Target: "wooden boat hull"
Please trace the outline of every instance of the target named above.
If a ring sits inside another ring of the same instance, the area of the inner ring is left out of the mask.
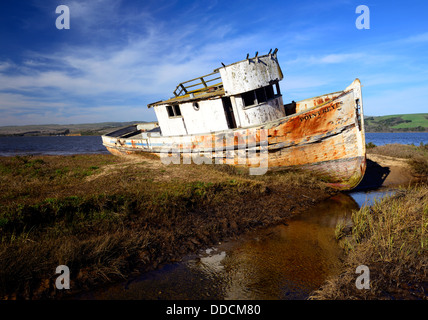
[[[110,134],[103,137],[103,143],[112,154],[123,155],[150,153],[160,156],[164,163],[210,163],[224,163],[258,169],[255,174],[262,174],[268,170],[280,170],[292,168],[311,171],[337,189],[348,190],[356,187],[363,177],[366,169],[366,155],[361,90],[360,82],[357,78],[348,88],[343,91],[297,102],[294,108],[298,112],[274,121],[255,126],[205,134],[199,134],[183,136],[151,136],[123,138]]]

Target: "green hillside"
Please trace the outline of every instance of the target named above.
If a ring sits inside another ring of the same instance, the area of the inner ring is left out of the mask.
[[[421,113],[419,114],[403,114],[399,115],[377,116],[365,116],[365,126],[366,132],[419,132],[428,131],[428,113]]]

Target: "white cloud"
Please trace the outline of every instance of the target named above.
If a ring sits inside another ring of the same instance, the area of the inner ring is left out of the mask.
[[[149,25],[146,30],[146,36],[130,37],[125,46],[110,46],[110,48],[102,48],[90,46],[84,47],[68,47],[63,50],[51,54],[43,53],[34,53],[23,62],[25,67],[20,74],[3,74],[0,80],[0,90],[25,90],[50,87],[78,95],[101,95],[106,93],[131,94],[138,96],[149,94],[164,94],[171,95],[172,91],[178,83],[210,72],[220,66],[221,59],[229,60],[238,50],[245,58],[241,50],[242,46],[249,41],[256,41],[255,37],[243,37],[224,41],[221,33],[214,33],[208,43],[192,42],[191,38],[200,32],[192,26],[186,26],[179,30],[172,31]],[[38,68],[41,66],[46,67],[51,64],[58,68],[48,70]],[[229,29],[227,26],[220,26],[219,30]],[[213,25],[210,29],[215,31],[217,26]]]
[[[402,40],[400,40],[400,42],[405,43],[427,43],[428,41],[428,32],[424,33],[418,34],[417,35],[411,36]]]
[[[382,53],[359,52],[357,53],[354,52],[350,53],[331,53],[323,55],[307,55],[303,54],[297,58],[293,60],[288,61],[289,64],[302,65],[318,65],[341,64],[359,63],[365,65],[369,64],[373,64],[389,62],[399,59],[397,55]]]
[[[0,72],[5,71],[13,67],[14,66],[13,63],[12,63],[8,61],[0,61]]]
[[[104,105],[103,115],[114,115],[117,109],[108,105],[122,100],[121,115],[127,114],[128,119],[141,114],[153,118],[153,111],[147,111],[146,105],[151,102],[171,97],[175,86],[180,82],[208,73],[220,66],[221,59],[230,59],[251,37],[242,37],[231,40],[222,39],[230,28],[218,21],[206,26],[210,36],[210,41],[193,41],[202,34],[194,25],[188,24],[176,30],[171,30],[161,24],[155,25],[149,22],[145,26],[144,35],[130,34],[124,44],[120,46],[115,43],[107,44],[102,47],[90,43],[84,46],[68,46],[51,53],[43,52],[28,52],[26,58],[10,72],[11,64],[7,62],[0,62],[0,109],[2,113],[0,124],[6,125],[14,118],[5,114],[29,112],[32,124],[36,120],[41,120],[40,115],[45,110],[56,109],[55,118],[62,122],[64,117],[77,119],[69,115],[79,111],[79,106],[63,102],[64,97],[83,103],[87,100],[86,116],[101,120],[100,105]],[[83,17],[92,10],[82,6],[77,11]],[[15,123],[23,124],[23,120],[29,121],[28,117],[15,117]]]
[[[329,64],[334,63],[340,63],[354,60],[361,59],[364,55],[360,53],[348,53],[344,54],[329,54],[320,58],[320,59],[316,62]]]
[[[71,106],[64,102],[51,102],[43,100],[41,101],[27,96],[22,94],[12,93],[8,93],[0,92],[0,110],[2,114],[6,112],[15,112],[22,109],[29,110],[37,110],[41,108],[41,107],[46,108],[53,108]]]

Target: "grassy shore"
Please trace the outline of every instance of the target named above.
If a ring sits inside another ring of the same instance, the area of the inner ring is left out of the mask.
[[[288,172],[251,176],[243,170],[223,165],[173,165],[165,166],[151,158],[134,158],[128,159],[106,155],[77,155],[73,156],[51,156],[1,157],[0,162],[0,296],[7,299],[23,298],[28,299],[59,298],[64,294],[71,294],[110,282],[122,280],[130,276],[154,269],[165,263],[178,260],[184,255],[227,238],[236,236],[256,227],[273,224],[313,205],[316,201],[327,198],[333,193],[321,182],[306,173]],[[70,270],[71,290],[56,290],[55,281],[58,276],[55,272],[57,265],[67,265]]]
[[[368,299],[378,300],[387,299],[427,299],[428,280],[428,189],[426,185],[401,190],[394,196],[386,198],[370,207],[365,206],[352,214],[352,227],[337,224],[336,234],[347,254],[342,273],[337,277],[328,281],[321,289],[313,293],[311,298],[323,300]],[[362,264],[369,268],[370,275],[369,289],[358,289],[355,284],[358,276],[355,269]]]

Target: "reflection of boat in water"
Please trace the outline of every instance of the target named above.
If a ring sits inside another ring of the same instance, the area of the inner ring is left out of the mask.
[[[334,217],[340,215],[340,212],[347,212],[349,213],[360,208],[360,206],[354,197],[355,192],[352,192],[352,196],[346,193],[338,193],[323,201],[317,203],[316,208],[316,212],[323,212],[315,216],[320,218],[322,217],[323,221],[317,219],[317,224],[326,225],[334,228],[337,224],[338,220],[334,220]],[[333,215],[330,213],[334,213]],[[311,211],[311,209],[308,210]]]
[[[148,107],[154,109],[158,122],[133,125],[107,134],[102,137],[104,146],[113,154],[124,155],[148,153],[159,155],[164,163],[198,163],[210,161],[249,167],[252,174],[262,174],[269,170],[279,170],[285,168],[298,168],[315,172],[337,189],[351,189],[357,185],[363,177],[366,167],[364,130],[360,81],[357,79],[344,90],[284,105],[279,83],[283,76],[275,51],[266,55],[251,58],[218,68],[211,74],[181,83],[176,87],[173,98],[149,104]]]

